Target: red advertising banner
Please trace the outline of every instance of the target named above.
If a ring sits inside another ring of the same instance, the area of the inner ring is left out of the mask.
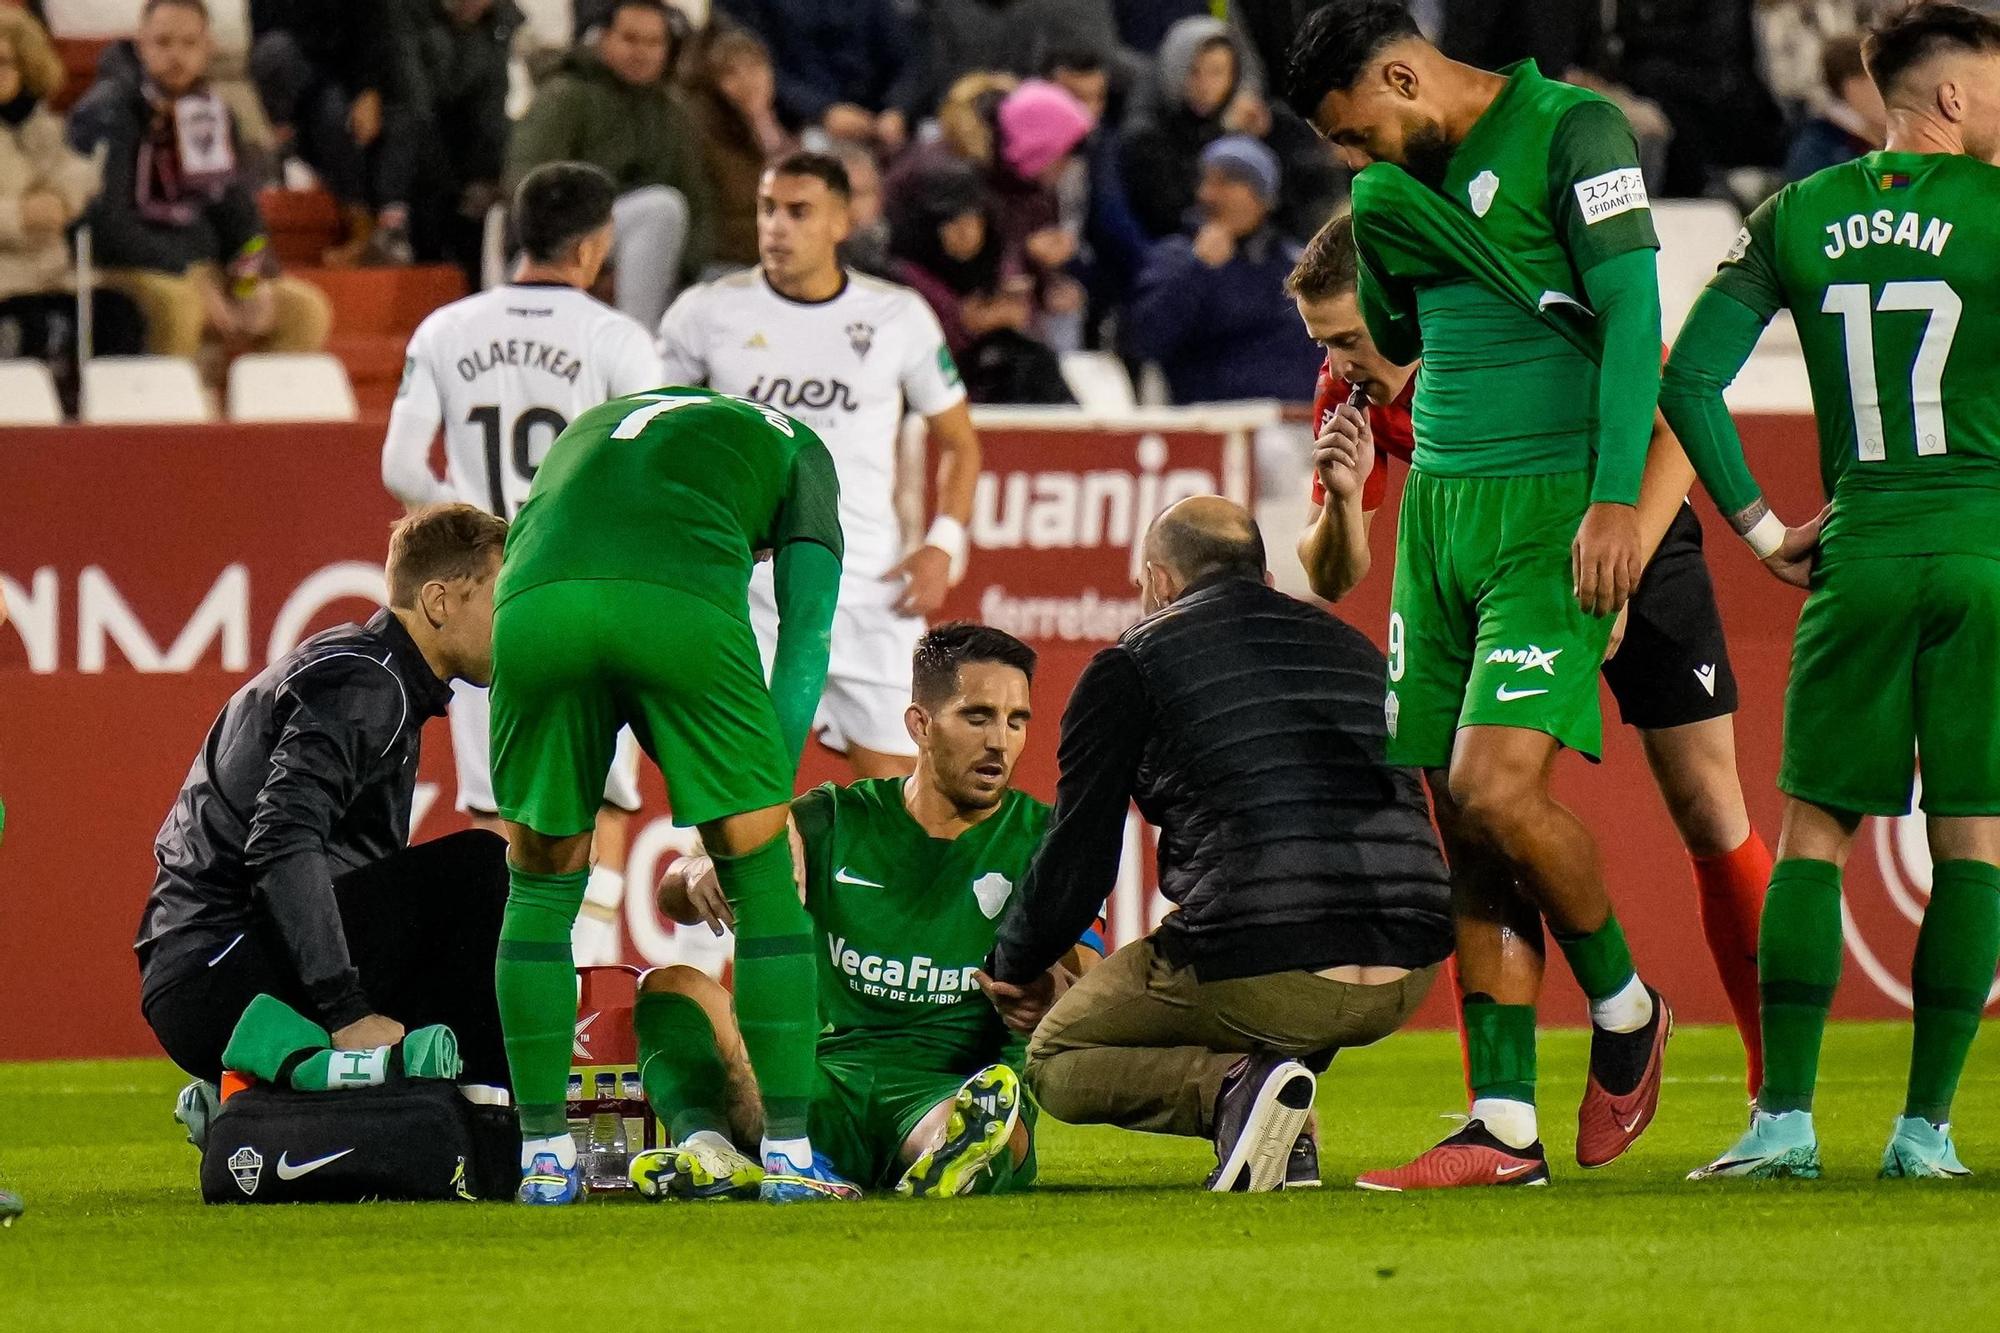
[[[384,536],[398,509],[378,483],[379,426],[76,428],[0,431],[0,577],[11,615],[0,635],[0,793],[8,807],[0,853],[0,1059],[156,1054],[139,1012],[131,940],[152,875],[151,840],[213,717],[235,687],[311,632],[368,613],[380,592]],[[1154,513],[1175,498],[1210,491],[1250,497],[1252,415],[1138,417],[1117,428],[1088,427],[1074,418],[1023,411],[981,418],[986,457],[972,528],[975,555],[945,614],[982,618],[1017,633],[1041,650],[1035,737],[1020,773],[1027,790],[1052,795],[1056,722],[1081,665],[1136,615],[1132,547]],[[1643,963],[1690,1020],[1726,1016],[1695,925],[1690,875],[1630,733],[1614,728],[1604,765],[1565,764],[1563,792],[1603,840],[1608,875]],[[1712,552],[1746,707],[1738,728],[1743,774],[1758,825],[1775,840],[1779,705],[1799,596],[1773,580],[1712,525]],[[1854,959],[1840,1007],[1848,1015],[1902,1013],[1910,947],[1929,883],[1919,821],[1870,821],[1849,868],[1847,894]],[[728,943],[659,922],[643,889],[693,837],[666,818],[662,789],[648,767],[647,809],[633,828],[626,926],[631,961],[720,964]],[[1775,418],[1747,421],[1760,468],[1788,512],[1806,512],[1815,490],[1809,422]],[[420,841],[455,829],[448,731],[440,720],[429,730],[413,824]],[[1117,939],[1147,930],[1161,909],[1139,872],[1152,846],[1136,820],[1128,832],[1126,875],[1110,914]],[[1343,612],[1377,637],[1386,618],[1387,561]],[[1569,1022],[1583,1011],[1552,968],[1550,1017]],[[800,778],[804,785],[843,775],[837,759],[814,752]],[[1274,564],[1289,561],[1292,531],[1266,533]],[[1394,537],[1386,521],[1375,534],[1380,553]]]

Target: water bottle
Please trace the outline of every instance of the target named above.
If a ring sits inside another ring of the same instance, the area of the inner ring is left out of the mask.
[[[647,1135],[648,1110],[640,1077],[636,1071],[626,1071],[620,1078],[621,1095],[619,1109],[624,1125],[628,1150],[653,1146]]]
[[[588,1140],[581,1160],[586,1187],[594,1192],[632,1188],[628,1173],[629,1158],[624,1122],[617,1100],[617,1079],[612,1073],[600,1073],[595,1079],[595,1097],[590,1107]]]
[[[582,1143],[586,1140],[588,1124],[583,1112],[583,1075],[574,1072],[569,1075],[566,1096],[567,1127],[575,1142]]]

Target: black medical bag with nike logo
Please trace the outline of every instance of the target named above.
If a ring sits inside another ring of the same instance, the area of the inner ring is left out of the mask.
[[[511,1199],[519,1180],[519,1122],[514,1108],[470,1102],[452,1081],[398,1077],[381,1086],[339,1091],[302,1092],[261,1083],[230,1096],[208,1127],[200,1171],[203,1198],[210,1203],[268,1203]]]

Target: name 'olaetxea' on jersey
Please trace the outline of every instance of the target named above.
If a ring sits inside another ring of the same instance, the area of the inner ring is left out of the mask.
[[[664,382],[651,336],[638,322],[570,285],[518,281],[472,295],[433,311],[412,336],[384,447],[384,485],[407,505],[458,500],[510,518],[527,498],[536,470],[555,438],[582,412],[609,399],[656,388]],[[440,428],[444,431],[446,472],[442,480],[429,471],[429,447]]]

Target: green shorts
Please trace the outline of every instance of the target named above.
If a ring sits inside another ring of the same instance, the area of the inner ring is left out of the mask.
[[[920,1121],[941,1103],[953,1097],[970,1073],[959,1075],[898,1068],[877,1061],[823,1054],[817,1064],[814,1089],[809,1104],[809,1131],[815,1150],[825,1153],[841,1175],[869,1189],[891,1187],[906,1169],[899,1152]],[[1034,1182],[1037,1166],[1032,1134],[1036,1109],[1023,1093],[1022,1115],[1031,1129],[1028,1156],[1019,1168],[986,1173],[973,1193],[1004,1193],[1028,1187]]]
[[[796,774],[787,757],[750,625],[699,597],[656,583],[622,580],[574,580],[532,586],[508,598],[495,611],[491,714],[493,790],[500,815],[548,837],[567,837],[593,828],[620,725],[627,725],[664,774],[674,818],[685,826],[788,803]]]
[[[1934,816],[2000,816],[2000,605],[2000,560],[1972,554],[1845,558],[1819,571],[1798,623],[1787,695],[1780,789],[1796,798],[1832,809],[1884,816],[1909,813],[1917,758],[1921,757],[1923,811]]]
[[[1589,476],[1583,472],[1484,478],[1441,478],[1412,469],[1406,482],[1400,515],[1388,645],[1387,756],[1390,763],[1435,768],[1448,765],[1457,729],[1473,725],[1515,726],[1541,731],[1594,759],[1600,754],[1599,672],[1615,618],[1586,615],[1575,599],[1570,547],[1589,501]]]

